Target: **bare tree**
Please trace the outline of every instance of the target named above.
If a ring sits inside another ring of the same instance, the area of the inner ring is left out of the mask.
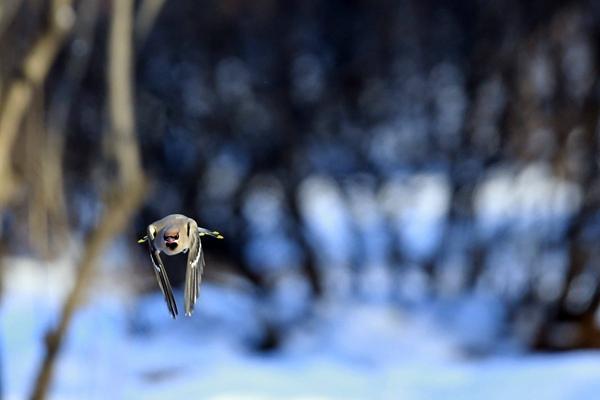
[[[27,110],[34,98],[34,94],[41,88],[52,65],[72,26],[74,18],[71,0],[53,0],[50,14],[50,25],[47,31],[39,38],[25,58],[22,67],[22,78],[14,81],[9,87],[0,114],[0,181],[2,185],[0,192],[0,209],[4,206],[15,193],[17,184],[13,175],[10,170],[11,153],[20,127]]]
[[[76,310],[84,298],[96,270],[98,259],[109,241],[125,227],[127,222],[142,200],[144,192],[145,181],[141,167],[139,150],[135,134],[135,124],[133,102],[133,5],[133,0],[113,0],[108,52],[109,64],[108,77],[110,129],[109,136],[110,145],[109,150],[117,165],[117,175],[112,186],[106,190],[104,199],[105,210],[100,223],[92,230],[84,244],[84,250],[77,269],[77,278],[64,304],[57,326],[49,330],[46,336],[46,352],[35,382],[31,396],[32,399],[43,399],[47,395],[57,356],[62,346],[71,321]]]

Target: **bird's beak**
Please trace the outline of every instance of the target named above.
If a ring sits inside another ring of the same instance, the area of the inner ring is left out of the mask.
[[[173,250],[178,246],[179,234],[178,232],[166,232],[163,238],[165,243],[165,244],[169,249]]]

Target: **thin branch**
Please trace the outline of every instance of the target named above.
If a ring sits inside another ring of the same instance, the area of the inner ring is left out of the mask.
[[[136,15],[134,33],[136,46],[140,49],[145,41],[155,23],[158,16],[164,5],[165,0],[143,0]]]
[[[132,0],[120,1],[113,2],[114,16],[110,33],[110,57],[108,82],[110,95],[109,111],[113,137],[111,143],[111,149],[120,168],[120,176],[124,184],[137,179],[140,174],[140,158],[137,146],[135,146],[135,127],[133,93],[133,40],[122,40],[132,36],[133,7]]]
[[[5,0],[0,3],[0,36],[1,38],[7,28],[12,22],[19,9],[23,2],[23,0]]]

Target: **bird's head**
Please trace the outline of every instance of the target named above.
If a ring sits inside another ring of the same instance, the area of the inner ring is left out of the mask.
[[[176,251],[175,250],[179,245],[178,241],[180,236],[179,233],[179,229],[175,227],[171,228],[168,228],[164,230],[163,238],[165,243],[165,246],[172,251]]]

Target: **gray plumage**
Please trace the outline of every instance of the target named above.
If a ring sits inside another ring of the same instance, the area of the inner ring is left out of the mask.
[[[161,252],[170,255],[182,253],[188,253],[184,292],[184,307],[186,316],[191,316],[199,294],[199,288],[205,263],[200,237],[206,235],[212,236],[220,239],[224,238],[218,232],[199,227],[193,219],[180,214],[173,214],[154,222],[147,227],[147,236],[137,241],[140,243],[147,242],[151,260],[153,264],[158,284],[164,296],[169,311],[174,319],[178,314],[177,306],[165,267],[160,257]]]

